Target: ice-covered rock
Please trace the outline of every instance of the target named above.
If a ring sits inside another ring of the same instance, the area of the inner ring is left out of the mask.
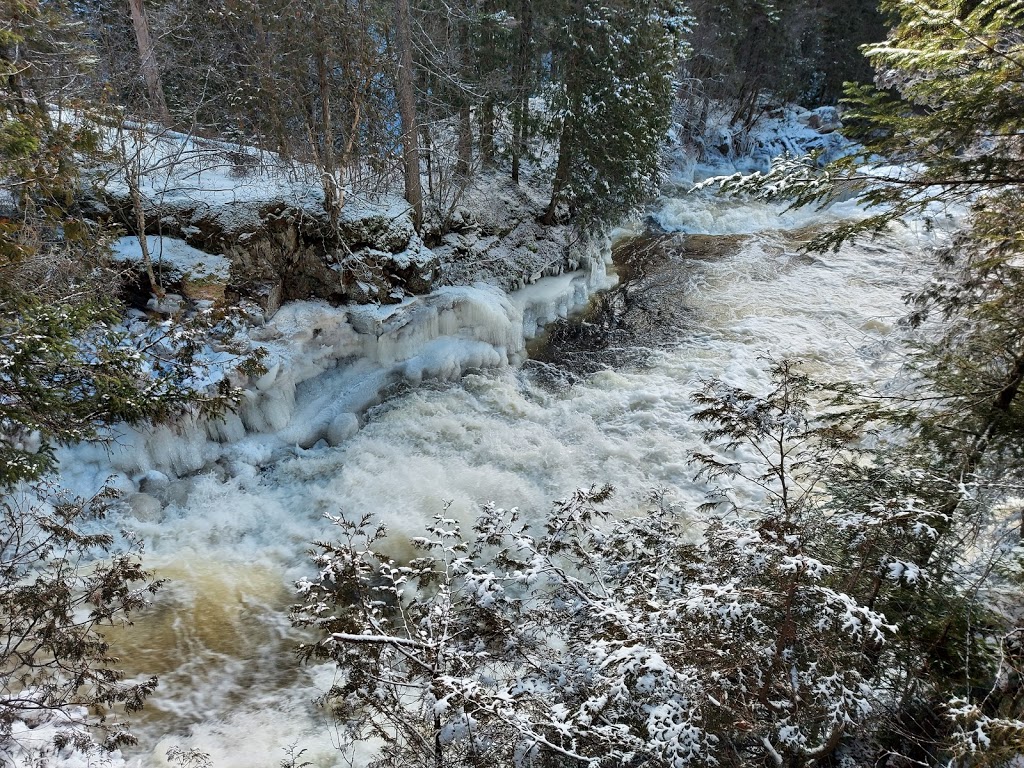
[[[455,210],[449,223],[450,229],[433,248],[441,263],[441,283],[448,285],[465,285],[483,281],[497,285],[507,291],[514,291],[541,278],[573,271],[583,267],[592,268],[591,259],[604,259],[599,237],[581,242],[579,233],[564,225],[544,225],[539,223],[548,202],[547,197],[528,184],[518,185],[505,178],[483,177],[464,192],[464,204]]]
[[[237,476],[241,466],[258,467],[321,444],[337,445],[352,437],[359,428],[359,417],[382,400],[395,384],[418,385],[427,380],[456,380],[470,371],[520,364],[525,359],[525,342],[544,324],[584,305],[593,290],[606,286],[605,263],[610,245],[603,241],[588,261],[589,268],[540,279],[512,294],[490,284],[442,287],[427,295],[404,298],[399,304],[335,306],[323,301],[297,301],[284,304],[271,320],[250,330],[249,346],[265,350],[265,372],[241,383],[245,386],[238,410],[214,419],[187,418],[142,429],[120,427],[108,446],[84,445],[62,450],[64,480],[79,493],[90,493],[102,485],[111,467],[131,478],[129,505],[141,519],[160,514],[149,498],[168,504],[167,489],[182,487],[168,478],[215,470]]]
[[[359,428],[359,423],[358,418],[355,414],[349,413],[341,413],[332,421],[327,431],[326,441],[332,446],[337,446],[357,433]]]
[[[137,480],[139,492],[148,494],[159,493],[165,490],[170,484],[170,480],[166,474],[156,470],[150,470],[143,473]]]
[[[132,516],[138,520],[149,521],[154,521],[158,520],[162,512],[163,506],[159,500],[153,496],[146,493],[135,493],[127,496],[125,500],[131,511]]]
[[[827,163],[851,151],[854,144],[841,135],[842,125],[837,107],[825,106],[810,110],[791,103],[768,109],[750,126],[741,126],[732,122],[732,111],[721,106],[711,109],[701,132],[694,134],[692,126],[679,124],[670,129],[666,152],[666,164],[669,170],[666,188],[686,187],[710,177],[768,170],[773,158],[784,154],[798,156],[816,153],[819,162]]]
[[[811,121],[810,125],[822,134],[829,133],[842,129],[843,125],[840,118],[839,110],[834,106],[823,106],[812,110],[811,115],[817,118],[816,121]]]

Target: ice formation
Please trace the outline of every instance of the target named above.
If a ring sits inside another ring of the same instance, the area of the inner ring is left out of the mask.
[[[466,521],[488,499],[521,507],[526,517],[577,486],[609,482],[617,486],[613,512],[628,514],[645,504],[650,488],[667,488],[680,503],[700,504],[706,495],[687,459],[699,442],[690,396],[709,375],[752,390],[764,384],[764,353],[796,356],[826,378],[850,378],[866,383],[888,380],[898,362],[900,296],[922,268],[931,235],[913,228],[818,259],[795,253],[799,229],[861,215],[845,202],[822,213],[744,201],[716,202],[695,195],[662,198],[653,216],[664,230],[720,234],[752,233],[722,258],[687,264],[694,327],[643,370],[602,371],[567,393],[552,394],[501,371],[522,360],[526,340],[547,322],[570,312],[606,281],[603,257],[589,270],[548,277],[511,294],[489,285],[449,288],[384,307],[292,302],[251,334],[251,344],[266,350],[266,373],[246,383],[246,401],[239,411],[213,423],[194,421],[143,431],[122,430],[109,447],[82,446],[62,451],[64,482],[83,494],[108,481],[125,492],[127,508],[114,517],[146,540],[148,565],[170,580],[155,612],[123,638],[138,670],[147,670],[156,649],[162,684],[147,706],[155,721],[141,726],[147,750],[138,764],[163,766],[168,745],[197,746],[226,768],[252,766],[297,742],[318,765],[367,762],[363,755],[341,756],[307,701],[334,683],[330,667],[295,667],[287,619],[291,582],[309,572],[302,551],[323,534],[322,512],[374,516],[398,538],[421,534],[427,521],[441,510]],[[389,398],[406,386],[462,377],[463,387],[417,389]],[[389,404],[366,419],[366,410],[384,399]],[[474,370],[490,368],[499,374],[475,375]]]
[[[92,493],[110,478],[132,493],[155,472],[178,478],[214,465],[267,465],[298,448],[308,449],[322,442],[335,447],[357,432],[360,417],[397,385],[416,386],[427,380],[458,380],[468,371],[519,365],[524,359],[525,341],[546,324],[584,305],[593,291],[606,285],[607,249],[596,255],[588,268],[546,279],[509,294],[490,284],[442,288],[428,295],[407,298],[401,304],[332,306],[324,302],[302,301],[287,303],[266,324],[250,331],[251,345],[265,350],[265,373],[246,383],[242,407],[215,420],[184,419],[175,424],[139,429],[119,427],[108,445],[82,445],[62,450],[64,480],[79,493]],[[170,247],[180,263],[189,258],[188,245]]]

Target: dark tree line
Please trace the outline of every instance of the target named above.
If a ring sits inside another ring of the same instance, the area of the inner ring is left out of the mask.
[[[659,148],[677,96],[683,96],[684,122],[694,132],[701,130],[711,102],[726,103],[738,123],[749,127],[759,116],[767,94],[819,103],[837,98],[842,80],[868,73],[855,45],[883,35],[871,3],[769,3],[757,1],[682,4],[676,0],[455,0],[346,0],[337,3],[320,0],[148,0],[88,0],[73,6],[99,56],[95,85],[130,112],[270,150],[287,159],[315,165],[323,180],[326,207],[335,212],[344,205],[344,190],[376,191],[402,185],[419,222],[426,215],[444,224],[474,173],[506,173],[518,184],[526,173],[550,195],[544,220],[616,217],[642,204],[657,186]]]
[[[572,212],[600,217],[641,204],[657,181],[657,152],[670,115],[673,84],[688,20],[684,10],[668,0],[646,0],[642,3],[553,0],[493,0],[455,3],[358,0],[336,3],[279,0],[146,3],[147,33],[139,35],[139,13],[129,14],[123,0],[93,0],[76,8],[100,57],[95,85],[131,112],[270,150],[289,160],[314,164],[325,179],[325,201],[329,209],[343,206],[342,189],[378,191],[403,178],[407,198],[421,220],[424,210],[443,221],[472,175],[482,169],[507,173],[518,182],[525,166],[546,173],[551,200],[547,220]]]

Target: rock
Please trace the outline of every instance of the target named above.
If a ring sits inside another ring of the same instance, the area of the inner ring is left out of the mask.
[[[715,146],[719,153],[724,157],[729,157],[733,149],[733,137],[730,131],[723,128],[718,130],[715,140]]]
[[[280,281],[276,283],[260,283],[249,286],[246,295],[253,300],[261,310],[265,320],[271,319],[280,307],[282,302],[283,285]]]
[[[196,482],[193,477],[185,477],[170,484],[157,495],[162,500],[168,505],[175,505],[182,509],[187,506],[189,497],[194,489]]]
[[[179,238],[161,235],[148,235],[145,239],[147,252],[157,278],[164,287],[175,287],[186,297],[193,300],[223,301],[225,288],[229,278],[230,262],[221,255],[198,250]],[[111,254],[114,261],[131,267],[138,275],[139,281],[147,283],[145,257],[140,239],[134,236],[117,238],[112,245]]]
[[[172,317],[180,314],[183,308],[183,297],[177,294],[167,293],[162,298],[152,297],[147,303],[147,308],[159,314]]]
[[[331,446],[337,446],[355,435],[359,429],[359,424],[358,419],[355,414],[349,413],[341,413],[332,421],[328,428],[326,438],[328,442]]]
[[[126,501],[131,511],[131,513],[137,520],[150,522],[159,520],[162,514],[163,506],[159,500],[153,496],[146,493],[134,493],[126,497]]]
[[[272,317],[280,307],[282,302],[283,288],[283,284],[279,282],[271,287],[267,295],[264,307],[265,318],[268,319]]]
[[[454,231],[464,231],[478,227],[475,216],[471,210],[464,206],[460,205],[453,210],[448,221],[448,227]]]
[[[352,250],[362,247],[371,247],[393,253],[397,253],[407,248],[416,235],[409,207],[403,200],[400,204],[383,207],[364,207],[360,205],[354,205],[342,211],[339,227],[341,237]]]
[[[265,316],[272,316],[283,301],[298,299],[322,299],[332,302],[385,302],[399,300],[407,293],[427,293],[436,287],[440,262],[416,234],[408,204],[399,198],[386,197],[379,204],[353,197],[342,212],[335,230],[315,195],[296,196],[293,189],[269,190],[268,194],[281,193],[281,200],[240,200],[229,202],[199,202],[169,193],[150,205],[144,214],[154,230],[149,237],[176,238],[191,256],[212,262],[221,257],[230,265],[230,274],[176,274],[169,282],[189,301],[223,301],[226,295],[254,300],[264,308]],[[135,220],[130,201],[115,184],[102,200],[91,200],[87,207],[94,215],[114,219],[131,229]],[[177,313],[181,306],[162,304],[153,308],[165,314]],[[462,219],[467,223],[472,218],[464,212]]]
[[[809,127],[816,129],[819,133],[826,134],[842,129],[843,125],[840,119],[839,112],[837,108],[833,106],[825,106],[813,110],[811,114],[816,120],[816,124],[812,123],[808,123]]]
[[[216,280],[193,274],[167,286],[191,302],[254,302],[268,319],[287,301],[319,299],[334,303],[397,303],[407,296],[427,294],[444,284],[470,284],[482,280],[510,288],[537,272],[552,274],[572,268],[568,253],[570,225],[545,226],[538,223],[548,203],[547,196],[526,184],[521,186],[496,176],[481,174],[479,185],[469,188],[445,221],[429,220],[426,231],[437,248],[428,248],[414,227],[409,205],[399,197],[385,195],[371,200],[350,194],[334,228],[324,209],[322,190],[287,179],[273,179],[272,175],[250,189],[244,184],[229,197],[180,192],[188,185],[169,184],[162,194],[150,196],[145,212],[150,236],[177,238],[206,257],[221,254],[230,268]],[[125,184],[112,183],[86,206],[95,216],[116,220],[131,231],[136,220]],[[179,312],[181,305],[165,302],[153,307],[164,314]],[[568,208],[562,205],[556,218],[567,222]],[[732,151],[732,136],[724,137],[723,151]],[[144,307],[147,289],[137,302]],[[210,183],[221,183],[214,172]]]
[[[216,303],[222,303],[225,298],[226,283],[201,280],[196,281],[186,278],[182,283],[182,292],[185,297],[193,301],[210,301]]]
[[[170,478],[165,474],[156,470],[150,470],[143,474],[137,481],[140,492],[146,494],[162,493],[170,484]]]
[[[136,489],[135,483],[126,475],[120,472],[116,472],[106,478],[104,485],[121,493],[134,493]]]

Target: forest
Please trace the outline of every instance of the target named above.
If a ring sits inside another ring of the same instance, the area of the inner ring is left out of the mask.
[[[0,0],[0,766],[38,766],[554,766],[682,768],[686,766],[1019,766],[1024,759],[1024,128],[1024,5],[1008,0],[496,0]]]

